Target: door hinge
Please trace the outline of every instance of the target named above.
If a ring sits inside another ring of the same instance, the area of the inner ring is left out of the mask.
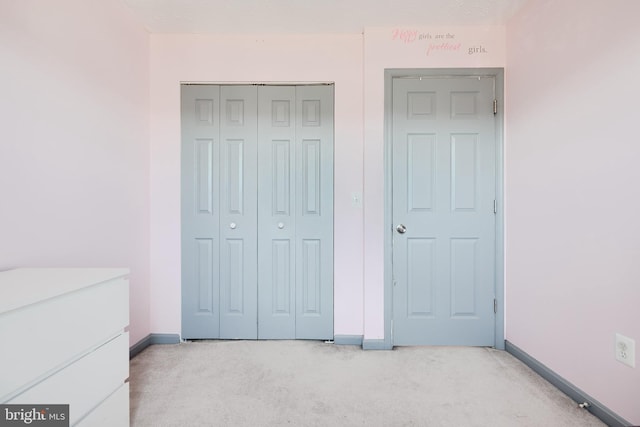
[[[494,214],[497,214],[497,202],[494,198],[493,208]]]
[[[494,299],[494,313],[497,314],[497,301],[498,300]]]
[[[497,114],[497,99],[494,99],[493,102],[493,111],[494,115]]]

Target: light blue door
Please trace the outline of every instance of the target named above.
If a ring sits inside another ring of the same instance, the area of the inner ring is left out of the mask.
[[[294,86],[264,86],[259,88],[260,95],[258,131],[261,136],[259,147],[259,155],[262,161],[259,173],[259,221],[258,225],[259,239],[259,337],[266,339],[295,339],[296,301],[296,261],[295,257],[296,239],[296,208],[295,204],[296,178],[295,172],[296,134],[296,97]]]
[[[334,85],[310,85],[296,87],[296,165],[295,170],[296,196],[296,339],[333,339],[333,251],[334,125]]]
[[[257,153],[257,97],[256,86],[243,86],[220,86],[220,93],[220,161],[219,169],[221,175],[219,192],[220,198],[220,338],[237,339],[257,339],[257,170],[258,166]]]
[[[182,211],[182,317],[184,338],[257,338],[257,203],[256,199],[257,187],[257,94],[254,86],[184,85],[182,89]]]
[[[333,87],[326,85],[304,86],[259,86],[259,155],[260,159],[258,187],[259,199],[259,328],[259,339],[331,339],[333,335]]]
[[[496,170],[495,157],[496,143],[493,107],[494,93],[494,78],[451,77],[447,78],[394,78],[392,91],[393,223],[393,344],[398,345],[459,345],[494,346],[495,322],[494,304],[495,292],[495,201]]]
[[[333,338],[333,85],[293,86],[255,86],[184,85],[182,89],[182,328],[183,338],[289,339],[293,338],[328,339]]]
[[[182,124],[181,167],[181,196],[182,308],[183,337],[192,339],[220,337],[220,282],[219,278],[220,262],[220,199],[219,195],[220,179],[220,86],[206,86],[184,85],[181,91],[181,120]]]

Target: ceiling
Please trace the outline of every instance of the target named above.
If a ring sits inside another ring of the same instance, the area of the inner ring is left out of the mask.
[[[527,0],[224,0],[121,0],[128,6],[151,33],[258,33],[262,34],[321,33],[362,33],[365,27],[499,25],[505,24]]]

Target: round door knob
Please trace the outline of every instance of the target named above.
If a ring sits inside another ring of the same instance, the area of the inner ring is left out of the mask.
[[[407,229],[405,228],[407,227],[402,224],[398,224],[400,225],[397,225],[396,229],[398,233],[403,234],[405,233]]]
[[[278,225],[277,225],[279,229],[283,229],[284,227],[284,223],[280,222],[279,221]]]
[[[229,226],[231,229],[235,229],[237,226],[237,224],[233,222],[232,223],[231,222]]]

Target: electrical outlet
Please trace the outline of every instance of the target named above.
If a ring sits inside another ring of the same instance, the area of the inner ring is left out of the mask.
[[[635,340],[632,339],[617,333],[616,332],[615,347],[615,356],[617,360],[631,367],[635,368]]]

